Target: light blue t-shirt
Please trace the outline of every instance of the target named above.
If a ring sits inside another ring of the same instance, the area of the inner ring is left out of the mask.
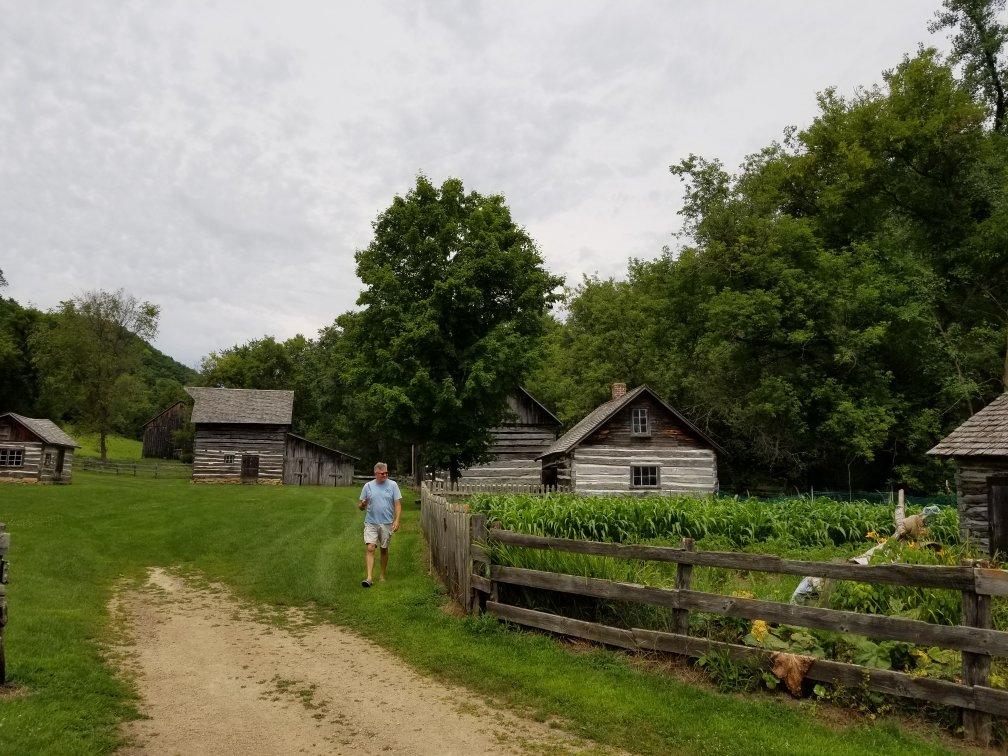
[[[365,524],[390,524],[394,521],[395,501],[400,500],[402,496],[397,483],[389,478],[384,483],[380,484],[373,480],[368,482],[363,486],[359,500],[368,500],[368,506],[366,510],[365,519]]]

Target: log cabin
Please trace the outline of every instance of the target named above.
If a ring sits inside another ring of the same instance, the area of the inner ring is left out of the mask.
[[[491,430],[494,440],[489,450],[493,458],[488,462],[470,467],[463,472],[462,479],[465,484],[508,484],[539,485],[541,481],[542,466],[538,458],[556,440],[562,422],[525,389],[520,388],[508,397],[508,411],[505,423]]]
[[[193,481],[200,482],[281,484],[283,479],[286,438],[291,426],[294,392],[289,390],[230,389],[223,388],[185,387],[186,392],[194,399],[191,420],[195,430],[193,454]]]
[[[74,451],[78,447],[75,441],[50,420],[24,417],[11,411],[0,416],[0,481],[35,483],[71,483]]]
[[[541,454],[543,482],[547,485],[569,486],[578,493],[636,495],[686,493],[705,495],[717,491],[717,453],[721,449],[714,441],[644,384],[628,392],[624,382],[612,385],[612,398],[588,414]]]
[[[963,540],[974,544],[989,554],[1008,554],[1008,392],[1004,394],[973,415],[926,453],[931,456],[952,459],[955,464],[955,476],[960,535]]]

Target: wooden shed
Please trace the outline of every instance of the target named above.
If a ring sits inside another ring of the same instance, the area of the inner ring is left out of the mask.
[[[495,440],[489,450],[493,457],[491,461],[468,468],[462,475],[465,483],[499,484],[503,483],[537,485],[541,483],[541,464],[538,459],[556,439],[562,423],[524,388],[520,388],[508,398],[509,416],[507,422],[491,430]]]
[[[575,491],[590,494],[609,494],[646,495],[654,492],[708,494],[717,491],[717,444],[644,384],[628,392],[625,384],[617,383],[612,386],[612,399],[598,407],[557,440],[541,455],[544,484],[570,485]]]
[[[180,400],[166,408],[149,420],[143,425],[142,446],[142,458],[176,459],[179,455],[179,450],[172,435],[187,423],[189,414],[189,409],[186,403]]]
[[[291,426],[294,392],[287,390],[270,390],[185,387],[194,400],[191,418],[195,433],[194,440],[193,480],[199,482],[282,484],[287,434]]]
[[[293,485],[348,486],[353,484],[354,464],[359,458],[333,448],[327,447],[292,433],[288,433],[286,438],[283,483]]]
[[[932,456],[950,458],[955,462],[955,475],[961,536],[991,554],[999,551],[1008,555],[1008,393],[1004,393],[967,420],[927,453]]]
[[[79,447],[75,441],[50,420],[30,418],[10,412],[0,415],[0,481],[35,483],[71,483],[74,449]]]

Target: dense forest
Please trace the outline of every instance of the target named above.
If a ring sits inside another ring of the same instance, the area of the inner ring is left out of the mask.
[[[881,83],[845,96],[829,88],[818,95],[818,115],[729,169],[715,157],[693,155],[669,167],[686,191],[679,219],[669,218],[673,241],[656,259],[629,259],[625,277],[588,277],[565,291],[561,308],[550,312],[560,281],[545,271],[533,241],[512,221],[502,198],[465,193],[456,179],[436,188],[423,177],[375,221],[375,240],[356,257],[364,288],[358,310],[338,316],[314,338],[258,339],[207,355],[199,377],[148,346],[142,358],[146,395],[117,429],[136,436],[138,423],[178,395],[179,385],[191,379],[218,386],[295,389],[295,430],[358,453],[404,459],[410,443],[427,443],[435,463],[464,466],[480,459],[488,426],[499,420],[507,388],[521,382],[570,425],[606,398],[611,382],[647,383],[721,443],[720,476],[725,487],[880,488],[898,483],[923,492],[944,488],[950,468],[924,455],[944,434],[1006,389],[1008,379],[1008,136],[1005,122],[1004,0],[947,0],[931,27],[952,30],[951,55],[923,47],[884,73]],[[0,407],[73,420],[75,411],[48,394],[30,351],[30,333],[60,313],[43,313],[0,299]],[[396,375],[369,374],[360,353],[370,348]],[[490,411],[465,414],[476,404]]]

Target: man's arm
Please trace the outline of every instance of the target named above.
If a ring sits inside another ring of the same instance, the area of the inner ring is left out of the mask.
[[[359,510],[366,510],[368,503],[368,488],[369,484],[365,484],[365,485],[362,489],[361,497],[362,497],[359,501],[358,506]]]
[[[398,530],[399,526],[400,517],[402,509],[402,500],[398,498],[395,502],[395,512],[394,519],[392,525],[392,531],[395,532]]]

